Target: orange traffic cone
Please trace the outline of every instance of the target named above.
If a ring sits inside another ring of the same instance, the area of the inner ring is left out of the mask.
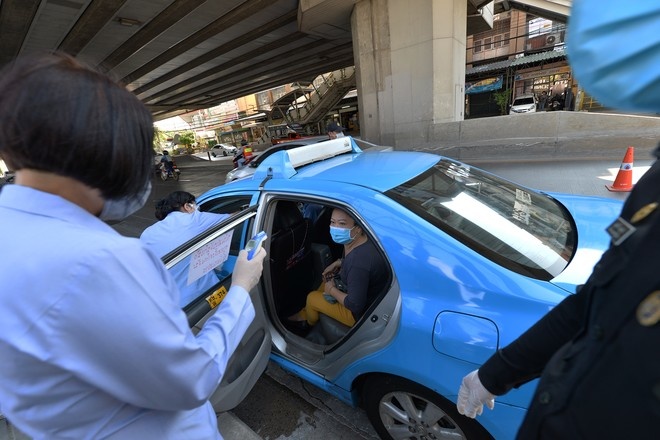
[[[606,188],[611,191],[620,192],[630,192],[633,188],[632,178],[634,155],[634,148],[629,145],[614,182],[613,185],[606,185]]]

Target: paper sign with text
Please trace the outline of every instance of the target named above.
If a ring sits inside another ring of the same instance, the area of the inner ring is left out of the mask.
[[[233,229],[210,242],[191,254],[191,259],[188,276],[188,285],[200,278],[207,273],[223,263],[228,259],[231,242],[232,241]]]

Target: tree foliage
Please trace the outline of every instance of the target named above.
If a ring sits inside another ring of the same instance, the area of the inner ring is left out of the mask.
[[[179,143],[183,145],[187,148],[191,146],[195,141],[195,134],[191,131],[188,131],[180,133],[179,139]]]
[[[154,132],[153,145],[154,151],[158,152],[162,151],[163,147],[167,142],[167,134],[154,125]]]
[[[492,95],[497,105],[499,106],[501,115],[507,115],[507,108],[511,94],[511,89],[502,90],[494,93]]]

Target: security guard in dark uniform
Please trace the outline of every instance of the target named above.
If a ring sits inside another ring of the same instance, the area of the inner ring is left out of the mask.
[[[541,377],[527,416],[518,434],[519,439],[660,439],[660,161],[656,161],[639,182],[625,203],[620,218],[607,229],[613,240],[586,284],[574,295],[569,296],[518,339],[491,357],[478,371],[478,379],[490,395],[484,400],[489,400],[537,377]],[[464,383],[467,388],[475,387],[473,376]],[[655,153],[657,158],[660,154],[660,147]]]
[[[484,404],[493,409],[495,397],[536,378],[540,379],[526,417],[518,433],[518,439],[660,439],[660,161],[656,160],[635,187],[623,206],[620,217],[607,229],[612,241],[586,283],[576,294],[569,296],[514,342],[497,352],[477,370],[465,376],[460,388],[457,406],[460,413],[472,417],[481,414]],[[585,88],[607,105],[614,105],[614,100],[621,99],[624,107],[659,111],[660,97],[640,91],[639,81],[657,84],[660,71],[657,67],[660,53],[656,50],[650,52],[655,70],[648,73],[648,59],[635,65],[640,56],[608,55],[605,49],[612,46],[608,39],[622,38],[657,45],[659,22],[648,18],[660,14],[660,5],[642,2],[617,8],[608,7],[595,0],[574,1],[569,30],[575,49],[569,55],[573,69]],[[639,78],[627,99],[623,90],[612,85],[634,74],[636,66]],[[620,29],[624,36],[617,32],[617,21],[626,22]],[[639,54],[639,48],[631,41],[630,50]],[[660,144],[654,155],[660,159]],[[609,74],[617,76],[608,83]],[[608,95],[614,92],[619,94],[618,98]],[[639,27],[632,25],[639,18]]]

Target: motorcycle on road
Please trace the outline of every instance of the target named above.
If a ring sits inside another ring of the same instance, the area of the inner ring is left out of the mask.
[[[164,161],[160,165],[160,174],[161,180],[165,181],[171,178],[176,181],[179,181],[180,171],[176,164],[172,161],[168,167]]]

